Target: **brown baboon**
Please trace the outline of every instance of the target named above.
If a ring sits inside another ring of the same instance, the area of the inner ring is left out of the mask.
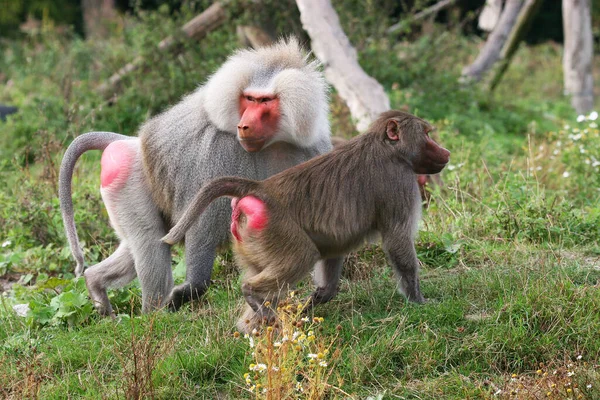
[[[312,296],[312,305],[328,301],[336,294],[342,257],[368,240],[381,235],[384,250],[397,275],[400,290],[410,301],[422,303],[418,274],[418,262],[414,246],[414,238],[421,212],[421,202],[416,174],[435,174],[440,172],[449,160],[450,152],[436,144],[429,136],[432,127],[424,120],[400,111],[389,111],[382,114],[371,126],[368,132],[358,136],[328,153],[286,170],[263,181],[255,181],[233,177],[216,179],[202,188],[178,222],[162,241],[173,244],[179,241],[213,200],[222,196],[233,196],[232,232],[236,258],[247,270],[242,286],[242,291],[249,306],[237,328],[248,332],[259,320],[272,317],[272,311],[264,302],[276,303],[280,292],[304,277],[318,260],[325,260],[325,266],[316,278],[317,287]]]

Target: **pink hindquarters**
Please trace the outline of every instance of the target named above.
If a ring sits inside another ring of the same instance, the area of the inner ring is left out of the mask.
[[[135,148],[132,144],[132,141],[124,140],[119,140],[108,145],[102,155],[101,162],[101,187],[106,188],[110,187],[111,190],[119,189],[125,182],[130,172],[131,166],[135,156]]]
[[[232,215],[231,232],[237,241],[243,241],[239,231],[239,219],[242,213],[247,217],[247,228],[257,231],[261,231],[266,225],[268,221],[268,218],[266,206],[263,201],[253,196],[246,196],[241,199],[233,198],[231,203],[232,209]]]

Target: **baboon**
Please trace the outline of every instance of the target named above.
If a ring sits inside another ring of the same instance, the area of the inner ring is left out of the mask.
[[[247,270],[241,289],[248,304],[245,314],[238,323],[239,330],[248,331],[264,318],[273,318],[272,305],[276,304],[280,293],[303,278],[317,261],[325,259],[325,268],[316,275],[317,287],[311,296],[311,305],[327,302],[336,294],[343,256],[368,240],[381,236],[384,250],[397,275],[400,290],[411,302],[424,303],[420,288],[414,238],[421,212],[421,202],[416,174],[435,174],[440,172],[449,161],[450,152],[437,144],[428,136],[432,128],[426,121],[402,111],[389,111],[382,114],[371,126],[367,133],[358,136],[330,152],[291,168],[262,181],[256,181],[234,177],[225,177],[214,180],[202,188],[183,215],[162,242],[174,244],[180,240],[212,201],[222,196],[233,197],[232,232],[236,259]]]
[[[66,233],[77,264],[76,274],[80,275],[84,268],[84,261],[75,226],[71,193],[71,181],[76,160],[86,151],[93,149],[103,150],[101,170],[101,193],[112,224],[121,241],[113,255],[85,271],[86,284],[98,311],[105,315],[113,313],[106,291],[109,287],[121,287],[139,276],[142,292],[142,310],[146,312],[167,305],[176,310],[187,301],[200,297],[209,285],[216,251],[228,241],[228,231],[231,209],[226,201],[215,202],[189,229],[185,236],[186,282],[173,288],[170,246],[160,241],[174,221],[179,219],[189,202],[202,185],[215,178],[232,175],[260,180],[330,150],[331,146],[328,118],[328,88],[316,61],[310,61],[296,39],[292,38],[269,47],[235,52],[203,85],[166,111],[143,124],[136,138],[103,132],[94,132],[79,136],[68,148],[62,162],[59,181],[59,194]]]

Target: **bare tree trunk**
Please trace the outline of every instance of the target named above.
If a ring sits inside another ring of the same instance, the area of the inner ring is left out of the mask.
[[[564,37],[564,56],[563,61],[565,94],[571,96],[571,103],[578,114],[585,114],[591,111],[593,107],[593,82],[592,71],[593,49],[593,39],[591,27],[591,9],[590,0],[563,0],[562,5]]]
[[[203,12],[186,23],[181,29],[183,36],[189,39],[200,40],[205,37],[207,33],[219,27],[226,20],[226,15],[221,3],[218,0]],[[99,86],[98,91],[106,97],[112,96],[126,75],[136,70],[145,63],[143,58],[139,56],[120,69],[109,78],[108,81]],[[171,48],[177,42],[176,38],[169,36],[161,41],[156,48],[160,51],[165,51]]]
[[[497,24],[499,20],[502,10],[503,0],[487,0],[485,5],[479,17],[478,22],[478,26],[481,30],[489,32],[493,31]]]
[[[107,25],[116,15],[114,0],[82,0],[81,4],[84,23],[86,36],[88,38],[100,38],[105,37],[108,33],[108,27]]]
[[[483,77],[492,67],[500,57],[501,52],[508,37],[516,22],[520,11],[524,3],[524,0],[507,0],[504,9],[496,26],[490,35],[475,61],[471,65],[464,68],[462,72],[462,80],[477,82],[480,81]]]
[[[507,69],[522,40],[527,33],[535,16],[541,5],[543,0],[526,0],[524,5],[520,12],[515,25],[511,32],[509,37],[501,53],[501,65],[495,72],[490,84],[490,90],[494,90],[500,81]]]
[[[363,131],[367,129],[369,124],[382,112],[390,109],[389,99],[382,86],[374,79],[365,73],[358,63],[356,50],[352,46],[342,29],[338,17],[329,0],[296,0],[300,12],[303,26],[311,38],[312,48],[316,56],[323,64],[326,78],[335,88],[347,104],[354,119],[358,130]]]

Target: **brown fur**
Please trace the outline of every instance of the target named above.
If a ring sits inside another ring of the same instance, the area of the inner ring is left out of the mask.
[[[222,196],[242,197],[251,194],[265,202],[268,212],[268,226],[262,231],[252,230],[241,221],[239,230],[242,240],[234,243],[237,260],[248,269],[242,287],[245,298],[255,315],[249,327],[240,321],[239,329],[248,330],[265,317],[272,317],[271,310],[263,305],[266,300],[275,303],[281,292],[303,278],[317,261],[326,260],[339,267],[334,261],[376,236],[381,235],[384,249],[398,276],[401,290],[411,302],[423,302],[418,279],[418,263],[414,246],[414,238],[420,213],[420,196],[415,172],[433,174],[440,172],[448,161],[449,152],[436,144],[427,136],[431,128],[427,122],[412,115],[399,111],[388,111],[373,123],[369,131],[336,148],[331,152],[289,169],[260,182],[231,177],[218,179],[203,187],[177,224],[163,240],[170,244],[180,240],[187,229],[213,199]],[[326,289],[319,286],[313,296],[313,304],[321,303],[330,299],[336,282],[325,282]]]

